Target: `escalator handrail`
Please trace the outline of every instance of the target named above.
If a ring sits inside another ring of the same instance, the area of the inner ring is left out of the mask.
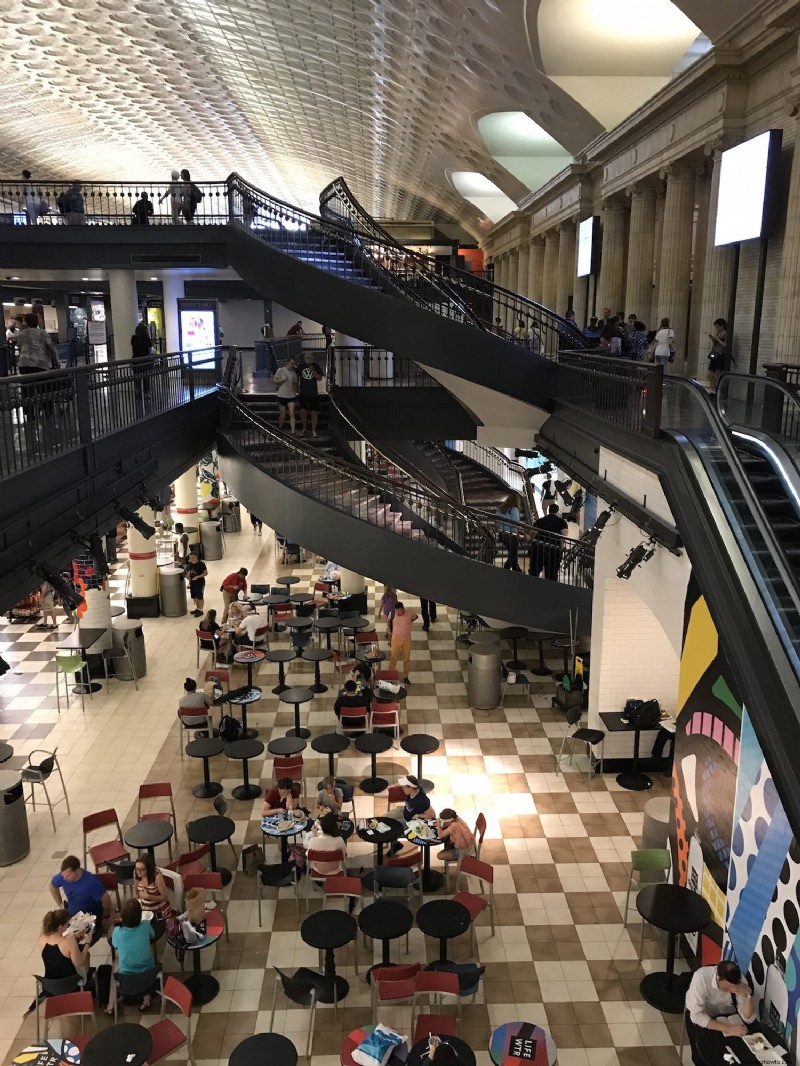
[[[349,209],[348,217],[354,227],[362,227],[366,233],[392,245],[400,253],[413,257],[425,274],[432,278],[452,279],[453,283],[475,288],[495,302],[508,304],[512,301],[528,311],[528,318],[550,318],[554,326],[565,338],[575,342],[577,349],[590,348],[589,343],[580,330],[570,322],[553,311],[534,301],[485,279],[478,279],[471,273],[438,261],[434,258],[417,252],[411,252],[390,235],[363,207],[353,193],[343,176],[338,176],[320,193],[320,212],[325,217],[330,217],[334,212],[326,213],[331,202],[338,199]],[[472,315],[476,325],[488,331],[492,331],[491,324],[485,324]],[[520,344],[512,334],[507,334],[504,339],[512,343]],[[448,285],[452,297],[458,298],[456,292]],[[459,298],[460,302],[464,304],[463,298]]]
[[[452,476],[457,488],[458,498],[462,505],[466,505],[466,498],[463,485],[463,479],[460,472],[450,458],[445,447],[439,441],[428,441],[420,443],[427,444],[435,454],[439,456],[448,469],[448,473]]]
[[[798,422],[798,430],[800,431],[800,395],[794,386],[779,379],[762,375],[755,375],[727,372],[719,376],[715,397],[715,407],[721,418],[728,427],[735,425],[745,428],[756,428],[764,431],[764,426],[751,426],[746,422],[734,421],[729,418],[726,407],[728,385],[730,381],[749,385],[767,391],[772,390],[780,393],[795,411]]]

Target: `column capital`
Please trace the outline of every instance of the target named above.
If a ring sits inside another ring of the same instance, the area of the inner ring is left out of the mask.
[[[657,192],[656,184],[649,180],[645,179],[626,187],[625,194],[632,202],[633,199],[648,200],[655,200]]]
[[[724,139],[721,134],[709,139],[703,146],[703,154],[706,159],[716,160],[723,150]]]
[[[567,232],[571,229],[574,230],[576,224],[575,220],[571,218],[568,218],[561,221],[556,228],[561,233]]]
[[[530,245],[543,246],[545,243],[545,233],[537,233],[531,237]]]
[[[627,209],[627,204],[624,196],[615,193],[603,199],[602,209],[604,213],[620,213]]]
[[[659,177],[667,182],[668,184],[693,181],[697,175],[698,171],[698,162],[689,160],[671,163],[664,167],[659,172]]]

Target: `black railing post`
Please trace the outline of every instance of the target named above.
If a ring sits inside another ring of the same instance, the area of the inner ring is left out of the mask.
[[[93,438],[91,419],[91,408],[89,394],[89,374],[85,372],[74,372],[73,377],[76,394],[76,404],[79,440],[82,445],[90,445]]]
[[[654,364],[647,364],[648,372],[645,391],[644,424],[647,433],[655,438],[660,434],[663,390],[664,365],[659,363]]]
[[[190,401],[194,401],[195,397],[195,387],[193,362],[192,357],[193,353],[190,351],[186,353],[182,353],[182,359],[184,354],[187,356],[188,370],[188,384]]]

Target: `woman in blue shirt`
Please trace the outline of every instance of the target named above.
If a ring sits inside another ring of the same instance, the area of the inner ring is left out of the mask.
[[[115,972],[134,974],[143,973],[155,966],[151,945],[155,938],[151,922],[142,920],[142,907],[138,899],[128,899],[123,905],[121,911],[121,925],[114,929],[111,942],[116,952]],[[116,995],[116,981],[112,981],[107,1013],[112,1014]],[[151,999],[150,995],[144,995],[140,1010],[144,1012],[150,1005]]]
[[[518,527],[511,523],[520,523],[520,497],[516,494],[512,493],[499,505],[495,513],[498,518],[508,520],[499,522],[498,538],[507,549],[508,554],[503,568],[519,572],[521,569],[518,563]]]

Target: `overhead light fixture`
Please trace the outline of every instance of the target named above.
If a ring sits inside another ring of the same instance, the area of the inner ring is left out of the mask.
[[[569,490],[569,486],[571,482],[555,480],[554,485],[555,489],[561,496],[566,506],[571,506],[573,502],[573,498]]]
[[[96,574],[100,577],[107,577],[110,573],[110,569],[105,552],[104,544],[102,538],[96,533],[91,534],[88,538],[83,537],[74,531],[70,531],[70,535],[74,541],[88,551],[92,557],[93,566]]]
[[[597,543],[603,530],[614,511],[613,506],[600,514],[591,528],[584,533],[579,539],[579,543],[564,553],[563,561],[566,565],[570,565],[573,561],[582,547],[593,548]]]
[[[120,516],[131,525],[146,539],[150,539],[156,532],[155,528],[144,521],[137,513],[126,507],[115,503],[115,509]]]
[[[631,551],[623,564],[617,568],[616,573],[619,578],[623,580],[628,580],[636,568],[640,565],[646,562],[654,555],[657,545],[656,539],[652,538],[649,541],[641,543]]]
[[[19,276],[11,276],[11,280],[13,281],[17,281],[21,279],[20,278]]]
[[[73,610],[81,606],[84,602],[83,598],[61,574],[45,565],[34,566],[34,573],[44,581],[49,583],[61,600],[63,604]]]
[[[88,277],[82,277],[81,280],[85,282],[90,280],[90,278]]]
[[[158,277],[156,276],[152,276],[148,279],[153,282],[158,281]]]

